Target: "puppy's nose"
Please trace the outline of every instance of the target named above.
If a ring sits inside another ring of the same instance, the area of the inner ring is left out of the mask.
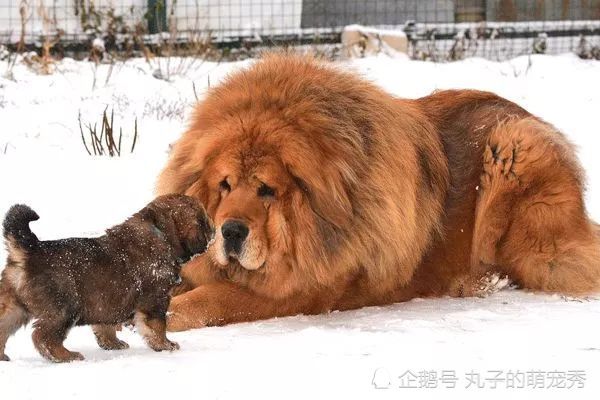
[[[224,244],[226,253],[240,254],[242,245],[249,233],[249,228],[242,222],[238,220],[228,220],[222,225],[221,230],[224,240]]]

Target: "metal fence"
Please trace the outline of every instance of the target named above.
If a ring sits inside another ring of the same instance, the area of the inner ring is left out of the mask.
[[[205,35],[217,46],[243,46],[306,43],[338,43],[344,26],[354,24],[390,29],[401,29],[408,34],[410,55],[415,58],[454,59],[473,55],[496,59],[503,59],[521,54],[536,53],[557,53],[575,51],[586,57],[600,56],[600,0],[298,0],[0,0],[0,44],[37,46],[49,38],[65,44],[92,43],[95,38],[112,37],[111,43],[117,48],[123,37],[136,35],[148,43],[167,36],[184,42],[194,35]]]

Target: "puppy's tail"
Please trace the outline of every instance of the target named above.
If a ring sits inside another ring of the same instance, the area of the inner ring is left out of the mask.
[[[30,230],[29,223],[32,221],[38,220],[39,218],[38,214],[29,207],[21,204],[17,204],[12,206],[7,213],[3,222],[4,236],[7,243],[9,254],[17,250],[26,250],[35,246],[38,242],[38,237]],[[17,249],[14,248],[16,245]]]

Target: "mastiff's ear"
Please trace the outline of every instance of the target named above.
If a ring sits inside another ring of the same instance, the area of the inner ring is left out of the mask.
[[[200,132],[188,131],[181,138],[173,147],[167,164],[160,174],[156,184],[156,195],[162,195],[176,193],[183,194],[202,177],[202,173],[207,159],[213,151],[214,145],[213,139],[209,136],[200,137]]]
[[[342,184],[333,180],[326,181],[313,177],[307,179],[295,178],[297,184],[308,200],[311,208],[321,222],[325,222],[331,225],[335,230],[344,229],[351,221],[353,210],[348,194]]]

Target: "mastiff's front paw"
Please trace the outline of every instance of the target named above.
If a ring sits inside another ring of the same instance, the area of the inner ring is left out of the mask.
[[[207,325],[204,316],[204,311],[202,306],[203,302],[194,301],[194,296],[189,296],[195,292],[191,291],[179,296],[173,298],[166,316],[167,331],[175,332],[179,331],[183,331],[205,327]]]

